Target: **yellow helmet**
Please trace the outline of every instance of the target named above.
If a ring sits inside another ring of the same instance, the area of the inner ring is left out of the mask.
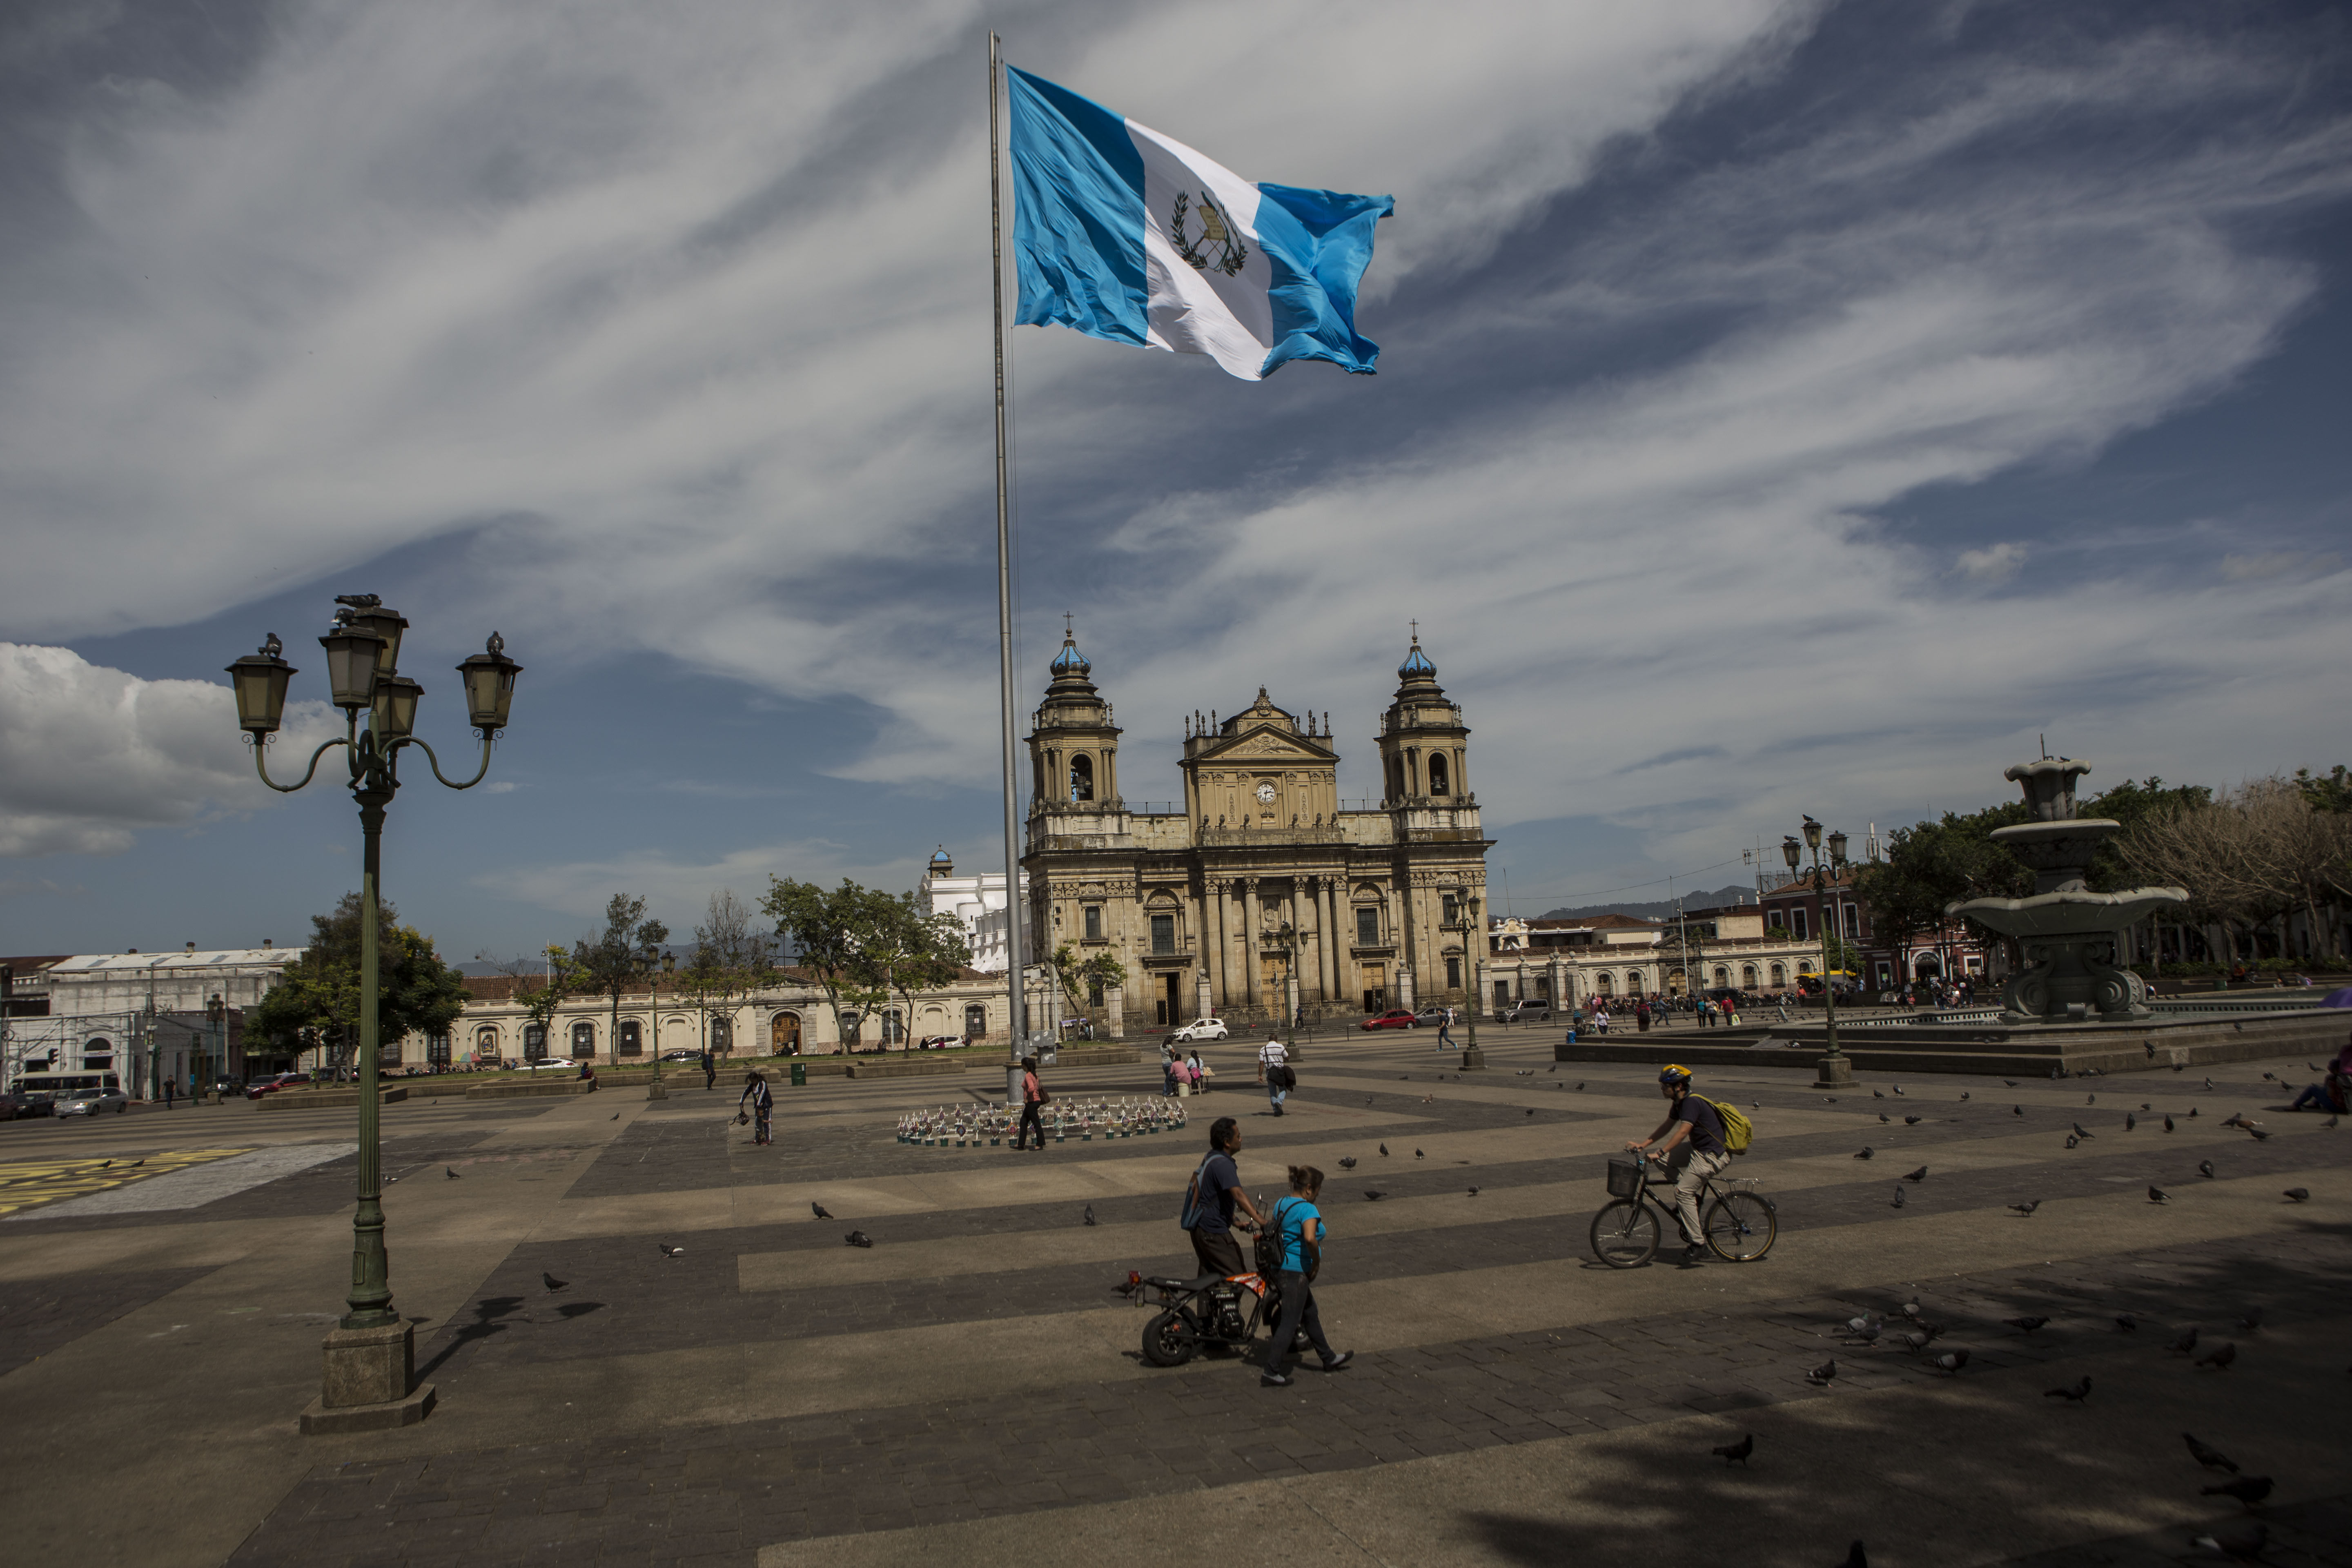
[[[1668,1064],[1661,1069],[1659,1077],[1662,1084],[1682,1084],[1686,1085],[1692,1081],[1693,1075],[1689,1069],[1675,1064]]]

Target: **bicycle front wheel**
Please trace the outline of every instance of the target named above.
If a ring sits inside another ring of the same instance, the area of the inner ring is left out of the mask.
[[[1648,1263],[1656,1252],[1660,1238],[1660,1227],[1656,1214],[1651,1206],[1635,1199],[1621,1199],[1611,1202],[1596,1214],[1591,1225],[1590,1240],[1595,1257],[1612,1268],[1631,1268]]]
[[[1777,1234],[1776,1212],[1769,1201],[1753,1193],[1738,1192],[1720,1195],[1707,1209],[1704,1226],[1706,1244],[1720,1258],[1741,1263],[1759,1259],[1770,1249]]]

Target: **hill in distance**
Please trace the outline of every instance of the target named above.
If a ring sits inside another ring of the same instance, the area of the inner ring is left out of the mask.
[[[1638,919],[1655,921],[1669,920],[1675,914],[1675,903],[1672,900],[1648,902],[1614,902],[1550,910],[1539,919],[1576,919],[1594,917],[1614,913]],[[1685,910],[1706,909],[1731,905],[1737,900],[1753,904],[1756,897],[1754,886],[1736,884],[1712,890],[1695,890],[1682,900]]]

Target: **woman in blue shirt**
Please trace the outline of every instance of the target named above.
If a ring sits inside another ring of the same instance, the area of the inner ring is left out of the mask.
[[[1288,1386],[1292,1346],[1302,1326],[1321,1359],[1322,1371],[1338,1371],[1351,1362],[1353,1352],[1334,1353],[1325,1338],[1313,1297],[1309,1275],[1310,1260],[1319,1265],[1319,1248],[1325,1228],[1315,1203],[1325,1175],[1312,1165],[1288,1167],[1290,1194],[1276,1204],[1266,1223],[1274,1231],[1282,1252],[1277,1281],[1281,1305],[1271,1344],[1265,1360],[1261,1386]]]

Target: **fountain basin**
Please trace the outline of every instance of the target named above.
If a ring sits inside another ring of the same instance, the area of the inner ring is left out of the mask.
[[[1947,914],[1968,917],[2002,934],[2025,941],[2107,933],[2128,926],[2158,911],[2186,903],[2189,896],[2184,889],[2156,886],[2107,894],[2074,889],[2042,893],[2024,899],[1981,899],[1949,904]]]

